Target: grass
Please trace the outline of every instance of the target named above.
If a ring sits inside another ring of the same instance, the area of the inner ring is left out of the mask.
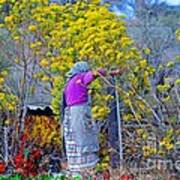
[[[13,176],[3,176],[5,177],[1,176],[0,175],[0,180],[65,180],[65,177],[54,177],[46,175],[45,175],[34,177],[29,178],[31,177],[23,177],[19,175],[15,175]]]
[[[146,173],[134,172],[130,170],[125,171],[121,171],[118,169],[114,170],[114,168],[111,172],[111,180],[119,180],[122,175],[132,175],[133,178],[131,179],[136,180],[179,180],[179,174],[174,175],[166,172],[154,171],[148,172]],[[82,178],[80,177],[67,178],[64,176],[58,175],[60,176],[55,177],[48,175],[42,175],[35,177],[22,177],[21,175],[17,174],[9,176],[0,176],[0,180],[82,180]],[[98,174],[98,179],[103,179],[102,174]],[[87,178],[90,180],[91,180],[91,178]]]

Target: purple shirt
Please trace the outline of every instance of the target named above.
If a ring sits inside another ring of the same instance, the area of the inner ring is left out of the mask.
[[[65,97],[67,106],[71,106],[84,103],[88,101],[88,86],[95,78],[92,71],[88,71],[88,72],[81,73],[74,76],[68,83],[65,89]],[[105,71],[103,70],[99,70],[99,73],[104,76],[105,75]]]

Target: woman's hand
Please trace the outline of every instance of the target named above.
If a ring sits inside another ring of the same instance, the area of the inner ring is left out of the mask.
[[[108,72],[110,73],[105,73],[107,72],[103,69],[98,69],[91,72],[93,72],[93,76],[95,77],[102,76],[109,76],[107,75],[114,76],[121,75],[128,69],[126,68],[120,68],[122,69],[118,69]]]
[[[98,75],[98,70],[93,70],[92,72],[94,77],[97,77]]]
[[[101,76],[106,76],[106,71],[104,69],[100,68],[98,69],[93,71],[93,73],[94,77]]]
[[[124,68],[119,69],[115,70],[114,70],[109,73],[109,74],[113,76],[121,75],[128,69]]]

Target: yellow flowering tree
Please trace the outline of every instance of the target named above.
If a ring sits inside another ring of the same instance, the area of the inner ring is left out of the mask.
[[[144,106],[140,99],[136,95],[150,88],[149,80],[149,76],[154,72],[153,68],[149,67],[146,60],[141,58],[141,56],[137,49],[133,45],[133,40],[127,35],[125,23],[123,22],[121,18],[110,12],[108,10],[105,6],[101,6],[98,1],[91,1],[87,3],[83,1],[72,4],[61,5],[53,4],[49,5],[47,0],[33,0],[32,2],[26,1],[17,1],[14,5],[9,16],[5,17],[5,22],[6,26],[12,34],[12,38],[19,43],[23,41],[26,37],[30,36],[28,47],[38,56],[39,64],[42,70],[35,76],[41,78],[44,82],[48,82],[52,85],[51,91],[54,98],[52,104],[56,113],[59,108],[59,102],[62,88],[64,84],[64,74],[71,68],[73,63],[79,60],[87,60],[90,64],[92,68],[97,68],[101,67],[106,69],[107,71],[116,68],[126,67],[128,69],[122,78],[126,81],[126,85],[119,85],[119,91],[126,105],[131,109],[132,116],[139,120],[142,115],[141,111]],[[96,90],[95,95],[95,103],[94,112],[98,112],[96,117],[104,117],[108,109],[102,107],[103,103],[109,99],[99,95],[100,90],[105,87],[102,82],[96,81],[91,87]]]

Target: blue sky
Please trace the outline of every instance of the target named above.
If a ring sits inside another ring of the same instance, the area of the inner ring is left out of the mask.
[[[127,14],[126,15],[128,14],[128,17],[133,17],[134,14],[132,8],[129,6],[125,6],[127,5],[123,6],[123,11],[122,9],[118,9],[120,8],[115,4],[111,6],[111,10],[115,12],[116,12],[117,15]],[[170,5],[177,6],[175,5],[180,5],[180,0],[160,0],[161,2],[165,2]]]
[[[180,0],[163,0],[161,1],[166,1],[168,4],[173,5],[180,5]]]

